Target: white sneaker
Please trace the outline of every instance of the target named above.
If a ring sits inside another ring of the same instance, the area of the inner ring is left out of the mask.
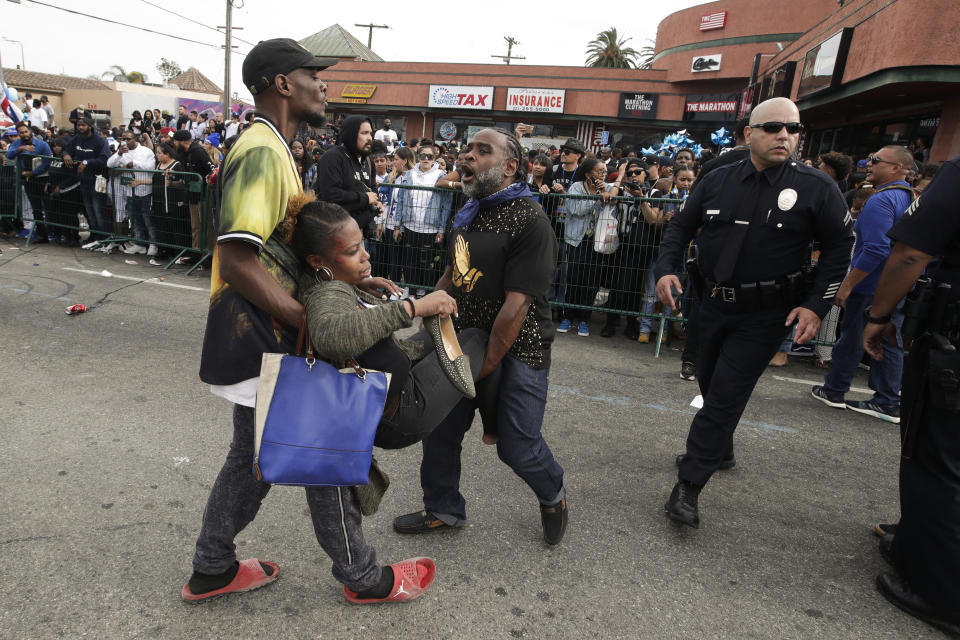
[[[111,242],[106,245],[100,247],[96,250],[98,251],[109,254],[117,250],[121,245],[115,242]]]
[[[95,248],[99,241],[94,240],[96,241],[89,242],[81,246],[82,249],[91,250]]]
[[[147,250],[146,254],[149,256],[156,256],[158,252],[158,249],[156,245],[152,244],[150,244],[148,249]]]
[[[141,254],[147,253],[147,249],[139,245],[134,244],[134,245],[122,249],[123,253],[130,255]]]
[[[154,258],[150,258],[149,260],[149,264],[153,266],[163,266],[162,262],[157,260]]]

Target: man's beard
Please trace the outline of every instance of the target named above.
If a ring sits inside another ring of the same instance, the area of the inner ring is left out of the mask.
[[[321,109],[314,111],[309,111],[304,114],[304,121],[308,126],[315,127],[322,127],[325,123],[325,109]]]
[[[469,184],[464,184],[462,188],[464,194],[475,199],[482,199],[497,192],[502,188],[503,178],[503,171],[508,160],[505,158],[497,165],[491,167],[483,172],[474,172],[474,180]]]

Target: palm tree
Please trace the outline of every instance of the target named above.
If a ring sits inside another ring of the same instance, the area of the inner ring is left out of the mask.
[[[135,83],[145,83],[147,80],[147,76],[141,72],[137,71],[133,71],[127,72],[121,65],[111,65],[101,76],[100,80],[126,82]]]
[[[611,27],[610,29],[600,32],[597,38],[588,43],[586,66],[591,67],[614,68],[637,68],[636,58],[641,54],[634,49],[623,46],[631,38],[619,39],[616,27]]]
[[[652,69],[655,55],[655,42],[651,40],[647,39],[650,44],[641,48],[639,54],[641,58],[641,62],[638,66],[639,69]]]

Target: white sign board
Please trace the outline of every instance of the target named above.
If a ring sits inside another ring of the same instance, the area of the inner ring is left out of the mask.
[[[428,101],[428,106],[436,108],[492,110],[494,88],[490,86],[465,86],[443,85],[430,85]]]
[[[691,72],[720,71],[722,54],[712,54],[710,55],[706,55],[696,56],[692,58],[691,68]]]
[[[506,107],[506,111],[515,111],[549,113],[564,113],[565,90],[559,89],[531,88],[508,88]]]

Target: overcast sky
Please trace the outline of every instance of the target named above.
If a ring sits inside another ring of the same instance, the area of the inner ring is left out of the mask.
[[[252,43],[272,37],[292,37],[298,41],[337,22],[365,44],[368,32],[354,23],[387,24],[391,29],[374,29],[372,49],[385,60],[487,63],[500,63],[489,56],[506,54],[505,35],[519,40],[512,53],[527,58],[512,63],[583,66],[587,44],[602,30],[615,26],[620,36],[631,38],[627,45],[639,49],[655,39],[658,22],[674,11],[704,3],[700,0],[590,4],[581,0],[541,0],[533,2],[493,0],[477,3],[478,13],[470,12],[467,3],[381,1],[377,0],[325,2],[290,0],[234,0],[233,25],[244,29],[234,35]],[[223,36],[209,28],[224,24],[226,0],[43,0],[45,5],[53,5],[213,45],[195,44],[89,18],[23,0],[21,4],[0,0],[0,52],[4,68],[21,64],[21,46],[9,39],[21,40],[27,70],[82,76],[99,75],[113,64],[143,72],[152,83],[162,81],[155,67],[162,56],[175,61],[185,70],[191,65],[222,87],[224,75]],[[233,55],[230,89],[251,100],[241,81],[242,55]],[[235,42],[243,54],[251,49],[249,43]],[[631,6],[624,12],[611,11],[612,6]],[[174,12],[201,24],[168,13]]]

